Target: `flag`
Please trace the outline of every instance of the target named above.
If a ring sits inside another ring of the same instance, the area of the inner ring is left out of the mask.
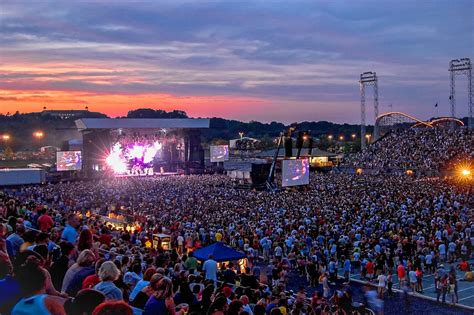
[[[438,103],[437,104],[436,102],[435,107],[438,107]]]

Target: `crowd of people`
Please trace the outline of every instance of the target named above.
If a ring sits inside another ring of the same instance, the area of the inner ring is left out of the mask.
[[[460,157],[464,159],[474,159],[474,133],[472,129],[462,128],[457,129],[445,128],[414,128],[410,129],[399,129],[391,131],[390,133],[366,149],[348,157],[342,165],[357,168],[366,168],[382,170],[392,169],[411,170],[415,170],[424,173],[428,173],[436,172],[447,166],[447,164]]]
[[[38,160],[49,161],[53,161],[56,156],[56,149],[51,147],[47,147],[42,150],[34,151],[19,151],[15,152],[9,149],[0,151],[0,160],[32,160],[36,161]]]
[[[0,227],[0,314],[216,314],[350,314],[354,305],[350,285],[336,291],[334,284],[341,275],[348,282],[352,274],[357,273],[369,281],[375,281],[377,290],[367,289],[365,303],[380,314],[383,310],[383,297],[393,294],[393,276],[397,274],[397,286],[420,292],[424,290],[419,280],[425,273],[435,274],[438,296],[444,303],[447,294],[456,303],[456,277],[452,280],[453,271],[443,266],[456,266],[472,276],[469,260],[472,255],[474,221],[472,215],[474,204],[472,185],[454,185],[442,179],[363,174],[355,175],[334,172],[326,174],[312,173],[309,188],[304,190],[272,192],[235,189],[227,176],[212,175],[135,178],[113,178],[21,187],[0,190],[0,218],[5,219]],[[196,250],[215,242],[222,242],[246,254],[245,265],[237,262],[217,263],[211,255],[206,261],[198,261],[193,254]],[[153,245],[153,234],[166,233],[171,237],[171,250]],[[310,295],[305,288],[292,288],[292,279],[299,276],[306,278],[306,287],[318,288]],[[120,217],[125,222],[119,225],[103,217]]]

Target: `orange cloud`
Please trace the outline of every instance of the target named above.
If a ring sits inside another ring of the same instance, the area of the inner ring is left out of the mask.
[[[126,115],[129,110],[144,107],[168,110],[179,109],[186,111],[191,117],[218,117],[222,116],[229,117],[239,117],[244,112],[254,110],[257,105],[261,110],[265,110],[269,102],[256,98],[237,97],[229,96],[177,96],[168,94],[152,93],[132,95],[112,94],[101,94],[82,92],[56,91],[0,91],[0,113],[4,114],[17,111],[24,112],[34,112],[41,111],[44,106],[50,109],[83,109],[88,106],[89,110],[102,112],[112,117],[121,116]]]

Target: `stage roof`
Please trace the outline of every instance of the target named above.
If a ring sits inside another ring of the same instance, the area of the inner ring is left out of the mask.
[[[210,127],[210,119],[129,119],[125,118],[121,119],[88,118],[87,118],[74,121],[79,130],[94,129],[151,129],[169,128],[172,129],[201,129]]]

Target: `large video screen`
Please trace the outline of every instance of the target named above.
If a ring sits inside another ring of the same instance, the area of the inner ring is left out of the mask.
[[[81,151],[60,151],[58,152],[57,153],[57,158],[56,163],[57,167],[57,171],[72,171],[81,170],[82,168],[82,160]]]
[[[309,160],[306,158],[302,159],[292,160],[283,160],[282,169],[282,186],[285,187],[295,186],[302,185],[309,185]]]
[[[229,146],[227,145],[219,145],[215,146],[210,146],[210,161],[213,162],[221,162],[229,160]]]

